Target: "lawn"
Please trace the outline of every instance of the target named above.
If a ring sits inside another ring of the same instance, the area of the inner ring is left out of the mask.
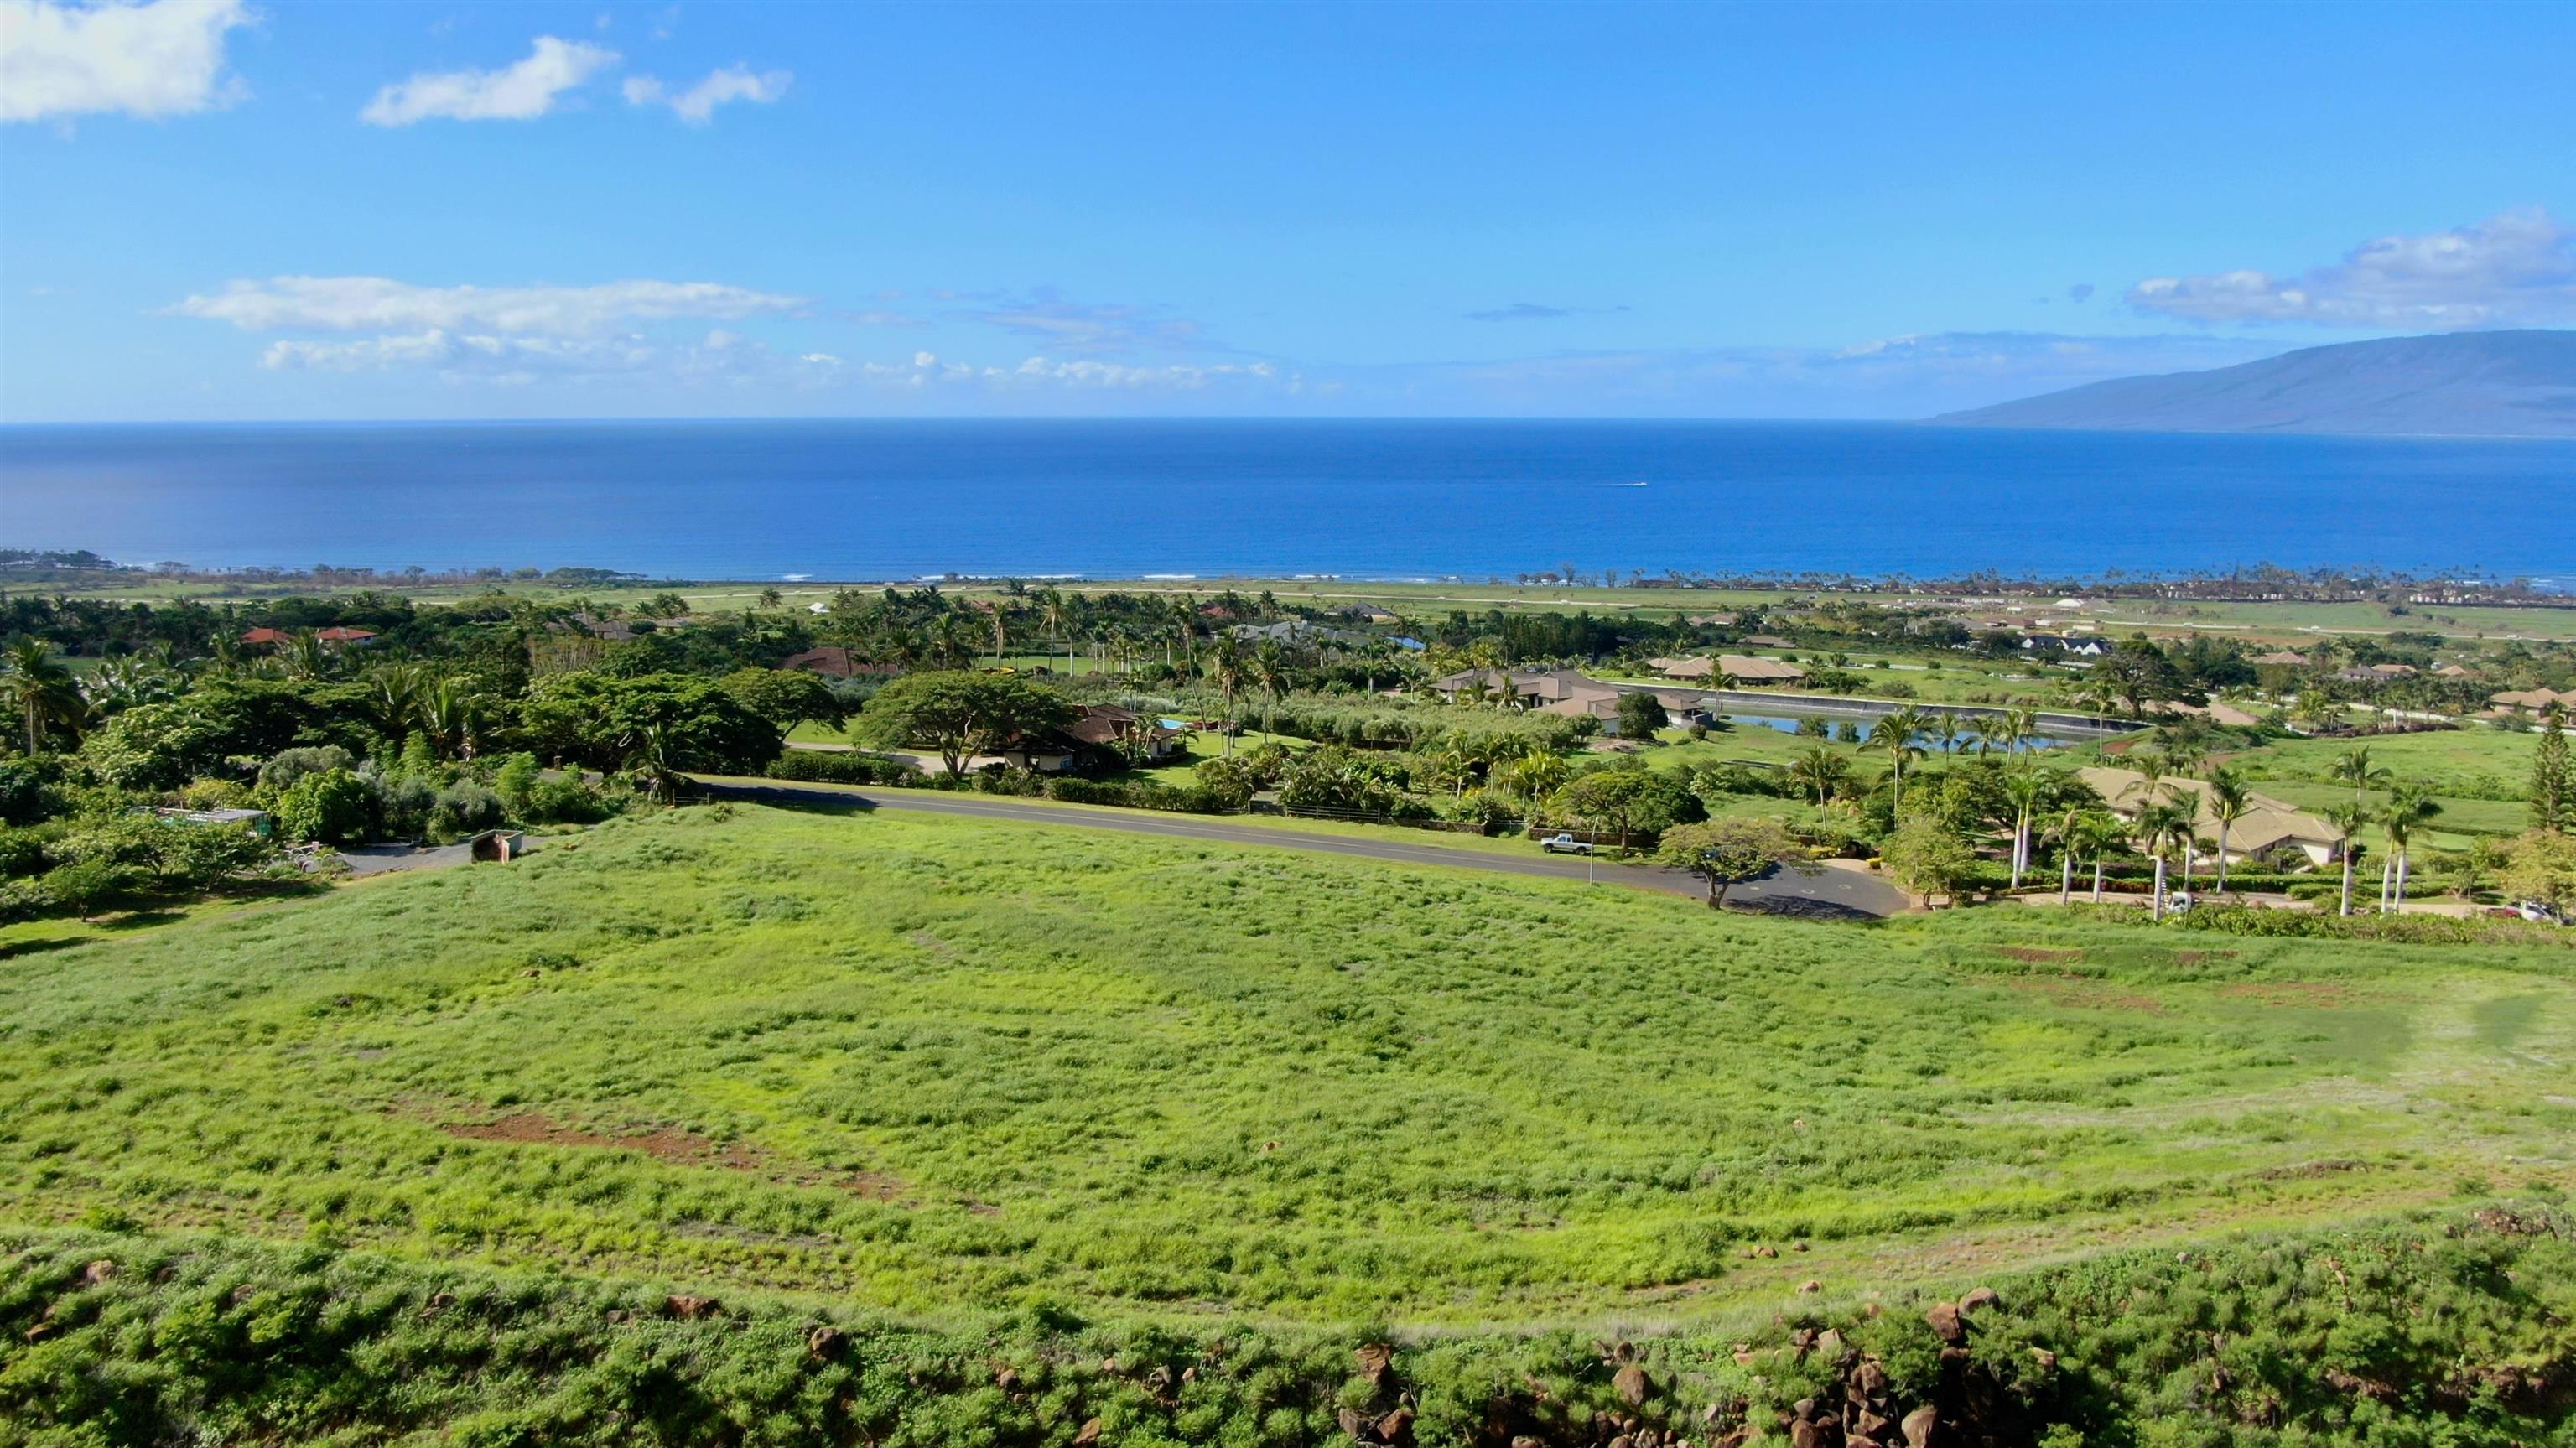
[[[2576,991],[2564,952],[2228,940],[1978,913],[1864,930],[1718,916],[1676,897],[1042,827],[730,806],[614,824],[526,859],[227,910],[0,962],[0,1224],[95,1223],[349,1244],[398,1256],[800,1293],[908,1315],[1048,1302],[1131,1316],[1440,1326],[1697,1320],[1776,1300],[1805,1277],[1841,1293],[2239,1227],[2340,1220],[2481,1190],[2566,1189],[2576,1128]]]
[[[2231,755],[2225,761],[2252,780],[2330,782],[2335,761],[2356,747],[2368,747],[2373,765],[2387,768],[2398,782],[2414,784],[2439,795],[2520,801],[2527,785],[2538,738],[2534,733],[2481,727],[2359,738],[2288,739]]]

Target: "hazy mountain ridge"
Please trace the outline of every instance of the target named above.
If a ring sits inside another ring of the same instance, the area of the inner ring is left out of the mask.
[[[2018,428],[2208,432],[2273,432],[2576,438],[2576,330],[2518,330],[2465,333],[2332,344],[2214,370],[2111,380],[1930,419],[1937,424]]]

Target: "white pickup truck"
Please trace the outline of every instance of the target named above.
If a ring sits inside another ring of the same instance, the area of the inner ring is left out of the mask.
[[[1562,832],[1541,841],[1542,849],[1549,853],[1559,853],[1589,855],[1596,852],[1594,844],[1588,841],[1579,839],[1570,834]]]

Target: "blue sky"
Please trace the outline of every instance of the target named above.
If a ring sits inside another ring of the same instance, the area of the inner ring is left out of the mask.
[[[1274,414],[1916,416],[2111,375],[2217,365],[2322,342],[2457,327],[2576,323],[2576,6],[1290,5],[323,4],[180,0],[125,7],[0,0],[0,418],[6,421],[847,414]]]

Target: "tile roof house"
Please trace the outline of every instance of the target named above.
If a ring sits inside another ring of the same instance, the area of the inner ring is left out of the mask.
[[[2576,689],[2556,691],[2545,688],[2537,688],[2529,690],[2501,692],[2492,696],[2490,702],[2501,709],[2541,712],[2553,708],[2566,712],[2576,712]]]
[[[2281,649],[2254,656],[2249,662],[2259,666],[2278,666],[2305,667],[2310,661],[2306,656],[2293,650]]]
[[[375,631],[349,626],[333,626],[317,631],[316,638],[323,643],[363,645],[377,637]]]
[[[239,642],[246,647],[275,647],[289,642],[291,636],[283,630],[262,626],[246,630],[240,637]]]
[[[2249,792],[2254,809],[2228,827],[2226,855],[2231,864],[2321,868],[2333,862],[2341,835],[2330,822],[2275,797]],[[2132,820],[2147,801],[2144,775],[2128,769],[2099,767],[2078,769],[2076,775],[2105,799],[2113,813]],[[2170,797],[2190,796],[2196,810],[2194,834],[2214,842],[2219,834],[2206,781],[2169,776],[2159,781],[2158,791]],[[2194,852],[2194,860],[2215,860],[2215,849]]]

